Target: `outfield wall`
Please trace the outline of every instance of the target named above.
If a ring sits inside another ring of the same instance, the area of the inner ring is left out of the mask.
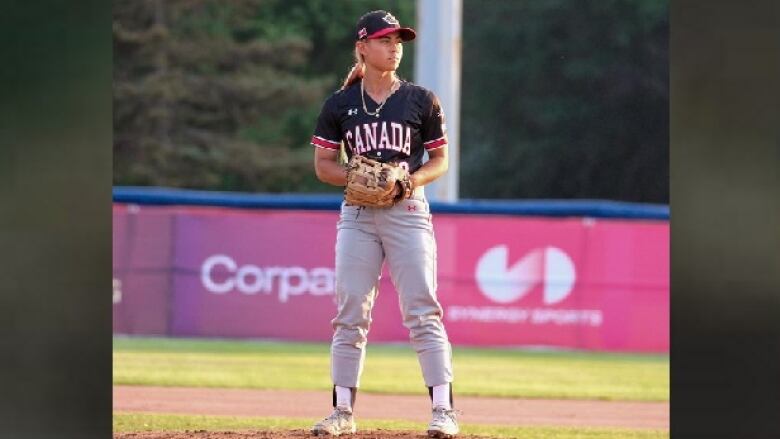
[[[433,220],[438,246],[438,295],[445,312],[444,320],[453,345],[504,345],[543,346],[604,351],[669,352],[669,224],[663,219],[568,216],[560,209],[555,216],[464,211],[445,211],[432,203]],[[114,333],[200,337],[271,338],[312,341],[329,341],[332,333],[330,322],[335,313],[333,265],[338,202],[326,197],[320,207],[275,205],[221,207],[217,201],[188,205],[136,197],[137,205],[115,191],[114,220]],[[408,333],[402,325],[396,292],[385,267],[368,340],[392,342],[408,341]]]

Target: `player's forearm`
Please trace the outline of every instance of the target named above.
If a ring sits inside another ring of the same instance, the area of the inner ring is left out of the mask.
[[[448,167],[448,161],[446,157],[432,157],[416,171],[411,176],[414,187],[423,186],[437,179],[447,171]]]
[[[316,175],[320,181],[336,186],[346,186],[346,168],[335,161],[329,160],[318,160],[315,167]]]

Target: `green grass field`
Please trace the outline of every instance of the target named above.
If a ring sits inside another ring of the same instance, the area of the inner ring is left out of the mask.
[[[328,344],[187,339],[131,338],[115,337],[114,342],[113,369],[113,384],[134,385],[326,390],[330,389]],[[472,395],[505,397],[659,401],[669,401],[669,355],[638,355],[568,352],[545,352],[510,349],[487,349],[463,348],[455,346],[453,352],[456,391],[460,395]],[[424,385],[415,353],[408,345],[368,345],[365,369],[361,384],[361,392],[380,393],[418,394]],[[576,436],[581,437],[608,437],[604,436]]]
[[[113,423],[115,432],[150,431],[180,431],[197,429],[228,431],[279,429],[308,429],[311,425],[310,420],[282,418],[262,418],[207,416],[157,415],[135,414],[114,414]],[[463,425],[461,433],[494,437],[549,439],[657,439],[670,437],[668,431],[656,430],[638,430],[595,428],[518,427],[510,426]],[[425,425],[417,423],[404,421],[366,420],[360,419],[357,424],[361,431],[382,429],[387,430],[410,430],[418,433],[425,430]]]

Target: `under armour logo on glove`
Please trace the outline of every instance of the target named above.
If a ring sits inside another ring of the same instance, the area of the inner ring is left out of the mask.
[[[412,205],[408,205],[407,208],[408,211],[416,211],[416,206]]]

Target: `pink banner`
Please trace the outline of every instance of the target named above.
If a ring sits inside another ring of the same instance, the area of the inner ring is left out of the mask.
[[[445,322],[452,344],[541,346],[609,351],[669,352],[669,229],[666,221],[564,219],[479,215],[434,214],[434,225],[438,246],[439,298],[445,310]],[[169,335],[272,338],[319,341],[330,340],[336,307],[334,299],[334,258],[337,212],[154,207],[144,207],[132,214],[119,204],[115,208],[115,271],[140,286],[122,283],[123,304],[115,305],[115,332],[126,332],[131,315],[144,312],[142,295],[167,295],[159,301],[168,304],[167,326]],[[369,341],[408,341],[408,333],[401,323],[397,295],[385,269],[373,315]],[[153,275],[128,262],[122,253],[138,253],[138,247],[158,247],[167,243],[168,251],[154,250],[155,258],[167,258],[169,288],[141,288],[142,275]],[[128,237],[127,227],[130,215],[136,216],[136,237]],[[159,219],[168,218],[168,228],[160,227]]]
[[[171,284],[171,264],[173,256],[171,241],[174,214],[166,209],[147,209],[136,206],[114,205],[113,212],[113,329],[114,333],[131,334],[166,335],[168,332],[168,326]]]
[[[440,254],[450,257],[440,261],[442,303],[445,308],[447,329],[453,340],[466,344],[551,346],[596,350],[666,352],[669,346],[668,281],[668,224],[663,222],[609,221],[586,219],[545,219],[463,216],[439,218],[436,224],[439,238]]]

